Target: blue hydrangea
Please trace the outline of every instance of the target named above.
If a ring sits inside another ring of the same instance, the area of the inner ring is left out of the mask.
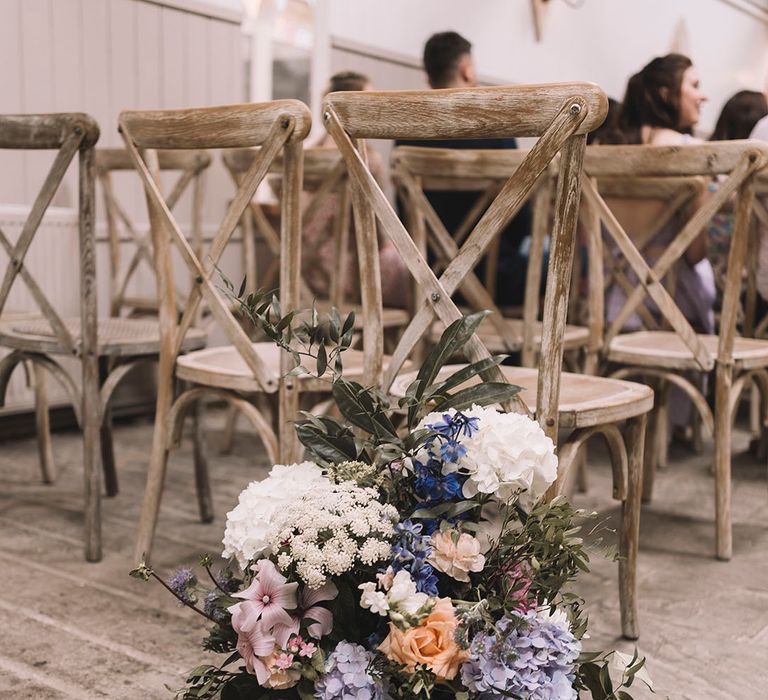
[[[417,591],[425,593],[430,596],[438,596],[437,578],[433,568],[427,561],[432,552],[429,536],[422,536],[423,526],[408,519],[395,525],[396,539],[392,547],[393,558],[391,564],[394,573],[404,569],[409,571],[416,585]]]
[[[315,697],[321,700],[386,700],[388,696],[381,682],[370,674],[368,670],[372,660],[373,654],[360,645],[341,641],[326,659],[324,672],[315,685]]]
[[[575,664],[581,651],[581,643],[567,630],[553,622],[538,618],[535,611],[524,613],[514,613],[512,618],[505,618],[498,622],[493,634],[481,633],[475,636],[470,646],[471,658],[461,666],[461,680],[473,697],[483,700],[501,700],[510,696],[530,700],[577,700],[578,695],[573,687],[575,676]]]

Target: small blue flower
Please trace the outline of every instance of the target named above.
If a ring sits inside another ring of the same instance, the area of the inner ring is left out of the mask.
[[[467,452],[467,448],[458,442],[452,439],[448,439],[440,445],[440,453],[444,462],[457,463],[461,457],[463,457]]]

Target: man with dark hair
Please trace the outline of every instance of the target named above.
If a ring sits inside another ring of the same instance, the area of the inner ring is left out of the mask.
[[[499,306],[519,306],[523,304],[531,224],[530,207],[526,204],[501,234],[497,274],[497,286],[494,297]],[[477,80],[470,42],[455,31],[447,31],[432,35],[425,44],[423,58],[429,84],[434,89],[477,86]],[[448,231],[453,235],[482,193],[462,191],[425,191],[427,198]],[[517,145],[515,138],[500,139],[442,140],[420,141],[399,141],[398,145],[408,145],[444,148],[477,149],[516,149]],[[476,270],[480,278],[485,279],[483,261]]]
[[[425,44],[423,55],[423,62],[430,86],[435,89],[453,87],[471,87],[476,85],[476,77],[474,65],[471,54],[471,43],[455,31],[447,31],[432,35]]]

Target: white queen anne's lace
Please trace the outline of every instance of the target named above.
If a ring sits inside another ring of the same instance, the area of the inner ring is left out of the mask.
[[[474,405],[470,409],[461,412],[466,416],[479,418],[478,429],[470,436],[460,436],[460,444],[466,448],[466,453],[455,462],[443,461],[442,473],[460,471],[468,476],[463,488],[464,497],[470,498],[480,493],[493,495],[500,500],[507,500],[517,492],[521,492],[520,500],[524,505],[532,503],[541,496],[557,476],[557,461],[552,440],[546,436],[537,422],[524,415],[515,413],[501,413],[495,410]],[[456,412],[454,408],[443,413],[431,413],[421,420],[420,428],[443,421],[444,413],[453,416]],[[440,460],[439,443],[436,438],[428,450]]]
[[[285,571],[293,563],[298,574],[312,589],[323,585],[329,575],[336,576],[350,570],[357,564],[371,565],[390,556],[393,525],[399,519],[398,511],[393,506],[381,503],[376,488],[362,488],[351,482],[334,483],[327,479],[316,484],[299,498],[283,505],[281,514],[269,534],[270,551],[278,553],[278,566]]]
[[[275,522],[288,503],[292,502],[320,483],[327,482],[320,467],[315,463],[307,461],[299,464],[285,465],[278,464],[274,466],[267,477],[261,481],[253,482],[240,494],[238,504],[228,515],[223,542],[224,548],[222,556],[226,558],[234,556],[242,568],[246,568],[247,563],[265,554],[271,553],[268,539]]]

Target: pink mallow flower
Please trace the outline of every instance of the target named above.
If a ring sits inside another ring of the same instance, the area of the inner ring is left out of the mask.
[[[274,628],[272,632],[278,644],[285,648],[293,636],[299,633],[302,621],[306,619],[313,621],[307,628],[308,634],[318,640],[332,631],[333,625],[333,617],[331,611],[317,603],[333,600],[338,594],[338,589],[330,580],[321,587],[314,589],[304,586],[299,596],[298,611],[290,615],[288,624],[282,623]]]
[[[263,684],[269,677],[270,673],[262,659],[271,656],[275,649],[275,638],[265,631],[254,607],[243,603],[228,608],[232,614],[231,621],[233,628],[238,636],[236,649],[245,662],[247,671],[257,676],[259,683]]]
[[[247,589],[232,595],[245,601],[230,607],[229,611],[234,614],[235,609],[247,608],[250,614],[255,614],[257,619],[261,620],[264,629],[271,632],[276,625],[292,625],[292,619],[286,610],[294,610],[297,606],[297,593],[298,583],[286,583],[287,579],[279,573],[274,563],[265,559],[254,564],[252,568],[257,574]]]
[[[516,601],[516,608],[522,612],[526,612],[536,608],[536,600],[529,600],[529,590],[533,583],[530,567],[527,563],[518,563],[507,569],[506,575],[510,585],[515,590],[511,592],[511,599]]]

